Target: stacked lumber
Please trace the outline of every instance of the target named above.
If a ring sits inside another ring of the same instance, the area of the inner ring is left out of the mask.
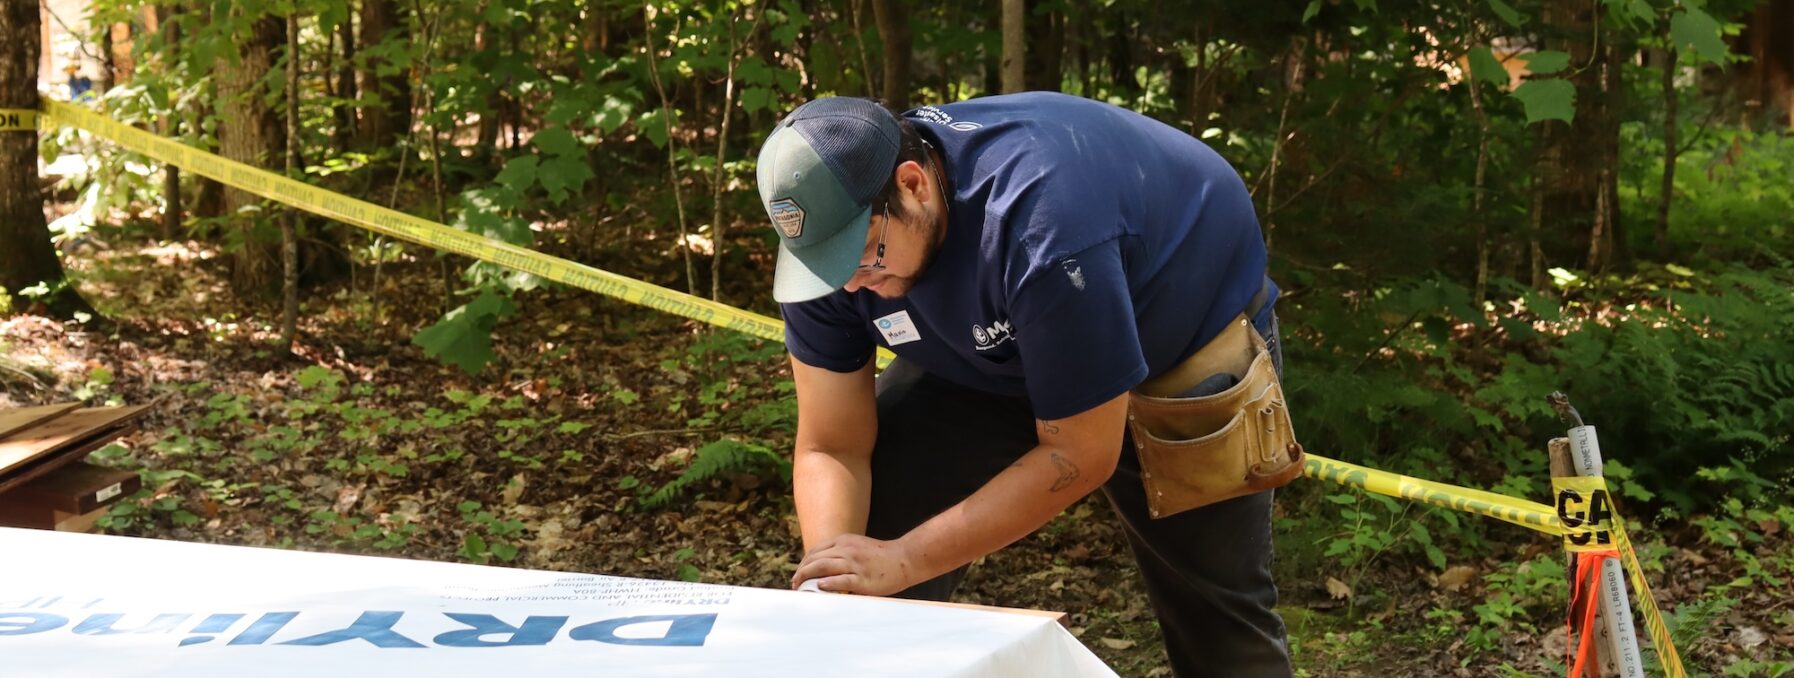
[[[137,421],[147,411],[147,406],[84,408],[77,403],[0,410],[0,526],[87,532],[111,503],[138,490],[142,481],[135,473],[106,468],[83,461],[90,453],[135,430]]]

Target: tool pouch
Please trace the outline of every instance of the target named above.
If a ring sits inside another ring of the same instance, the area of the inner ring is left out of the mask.
[[[1218,337],[1168,373],[1147,381],[1130,394],[1129,428],[1140,460],[1150,515],[1157,519],[1220,501],[1282,486],[1300,475],[1305,461],[1304,451],[1295,440],[1281,385],[1265,342],[1243,314]],[[1178,396],[1214,374],[1231,373],[1238,382],[1218,394],[1190,397]]]

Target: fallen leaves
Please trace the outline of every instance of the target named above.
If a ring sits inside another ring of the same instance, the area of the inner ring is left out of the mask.
[[[1325,587],[1329,595],[1336,600],[1347,600],[1351,599],[1353,592],[1351,587],[1339,579],[1332,577],[1328,577],[1325,582]]]
[[[1439,575],[1437,579],[1438,587],[1447,591],[1456,592],[1462,589],[1477,576],[1477,571],[1475,567],[1467,565],[1458,565],[1447,568],[1445,572]]]

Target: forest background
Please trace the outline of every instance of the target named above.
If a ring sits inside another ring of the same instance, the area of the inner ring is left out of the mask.
[[[995,3],[806,0],[618,2],[611,0],[97,0],[78,4],[77,56],[44,48],[70,3],[10,1],[0,28],[0,107],[31,108],[40,89],[68,96],[56,59],[71,55],[95,64],[84,100],[122,121],[337,191],[484,235],[767,314],[775,239],[753,190],[754,153],[779,114],[818,95],[873,96],[898,109],[1011,91],[1058,90],[1139,110],[1202,139],[1235,165],[1252,191],[1279,281],[1293,414],[1313,451],[1398,472],[1540,499],[1549,489],[1544,442],[1562,432],[1543,395],[1561,388],[1601,431],[1607,469],[1684,653],[1706,675],[1794,674],[1794,507],[1794,71],[1794,3],[1787,0],[1372,0],[1176,3],[1123,0],[1005,0]],[[750,585],[779,586],[798,556],[787,494],[793,406],[781,347],[316,219],[63,129],[0,137],[0,404],[160,401],[145,431],[99,454],[147,480],[102,523],[112,533],[423,557]],[[1565,574],[1556,544],[1507,525],[1302,481],[1280,494],[1278,573],[1298,664],[1306,674],[1561,675]],[[1126,676],[1164,674],[1151,614],[1106,507],[1088,500],[1016,546],[985,561],[965,592],[972,602],[1071,610],[1074,631]]]

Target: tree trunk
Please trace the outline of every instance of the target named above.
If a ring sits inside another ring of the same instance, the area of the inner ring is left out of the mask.
[[[0,286],[13,298],[14,310],[20,310],[21,290],[45,283],[52,293],[38,299],[54,317],[71,318],[77,313],[93,314],[92,309],[66,279],[57,254],[51,242],[44,211],[44,200],[37,169],[39,137],[34,130],[0,131],[0,189]],[[14,0],[0,5],[0,108],[37,109],[37,84],[42,47],[40,10],[37,3]]]
[[[285,22],[286,36],[284,51],[285,69],[285,152],[284,174],[290,178],[298,178],[299,162],[299,45],[297,12],[289,12]],[[298,252],[297,235],[299,212],[297,208],[289,206],[283,209],[281,255],[283,275],[281,329],[279,343],[284,353],[291,354],[296,336],[296,321],[298,310]]]
[[[1491,132],[1490,123],[1480,95],[1481,84],[1474,76],[1464,80],[1468,86],[1473,110],[1478,127],[1478,147],[1474,179],[1471,216],[1473,221],[1476,241],[1476,260],[1474,288],[1475,308],[1481,309],[1487,297],[1491,244],[1488,231],[1488,222],[1484,210],[1487,160],[1488,160]]]
[[[1661,82],[1665,110],[1664,135],[1665,153],[1663,163],[1661,189],[1654,235],[1654,243],[1659,261],[1668,261],[1670,254],[1668,236],[1669,220],[1674,190],[1674,182],[1678,152],[1678,108],[1679,98],[1675,86],[1675,75],[1678,65],[1678,51],[1671,42],[1672,48],[1666,49]],[[1669,33],[1666,24],[1665,37]]]
[[[182,216],[183,207],[180,186],[180,167],[166,163],[163,167],[164,177],[163,191],[164,201],[162,228],[162,238],[167,241],[172,241],[180,237],[183,231]],[[176,15],[181,11],[177,5],[157,8],[159,26],[163,34],[164,50],[162,61],[164,73],[170,71],[178,61],[181,34]],[[161,122],[161,133],[170,138],[178,138],[180,134],[180,114],[166,115]]]
[[[1613,207],[1600,197],[1606,188],[1601,173],[1612,171],[1608,149],[1618,144],[1618,122],[1607,95],[1607,70],[1613,66],[1607,57],[1614,34],[1602,23],[1597,45],[1595,13],[1599,7],[1577,0],[1552,0],[1544,12],[1544,22],[1550,31],[1546,36],[1546,46],[1571,55],[1567,78],[1575,87],[1577,95],[1573,122],[1543,121],[1547,159],[1553,170],[1543,183],[1541,224],[1551,224],[1553,231],[1539,234],[1548,269],[1551,261],[1573,262],[1581,258],[1578,253],[1598,254],[1602,245],[1589,239],[1610,224]]]
[[[1000,93],[1012,93],[1024,91],[1026,87],[1025,67],[1027,62],[1026,48],[1027,10],[1025,0],[1001,0],[1001,35],[1002,43]]]
[[[1789,128],[1794,129],[1794,3],[1786,0],[1767,0],[1759,4],[1749,17],[1739,43],[1747,47],[1752,60],[1743,65],[1745,69],[1746,98],[1764,103],[1769,112],[1783,115]]]
[[[1531,182],[1528,230],[1528,252],[1525,258],[1529,263],[1529,284],[1534,290],[1546,291],[1546,262],[1542,241],[1543,221],[1545,210],[1546,188],[1554,162],[1549,154],[1550,149],[1544,146],[1548,132],[1541,126],[1535,128],[1534,138],[1536,150]]]
[[[363,148],[374,149],[393,146],[411,127],[411,87],[404,64],[391,62],[384,57],[364,54],[365,60],[361,80],[364,85],[360,114],[358,142]],[[361,12],[360,49],[365,52],[388,40],[409,41],[404,23],[404,11],[397,0],[362,0]]]
[[[1117,13],[1115,17],[1115,25],[1106,45],[1111,82],[1111,92],[1131,99],[1135,96],[1140,86],[1135,76],[1135,68],[1133,48],[1135,38],[1132,33],[1133,20],[1125,14]]]
[[[721,120],[719,125],[715,168],[712,176],[713,204],[711,235],[713,248],[711,266],[711,300],[721,302],[721,269],[727,242],[725,230],[727,224],[724,195],[728,178],[726,161],[735,96],[736,68],[746,52],[744,45],[751,44],[762,22],[764,9],[757,7],[751,10],[756,14],[746,36],[738,38],[735,28],[736,17],[730,16],[729,33],[729,51],[724,83],[724,95],[721,105]]]
[[[242,35],[238,53],[220,58],[216,69],[217,87],[221,120],[218,130],[220,154],[227,158],[258,167],[269,168],[284,150],[284,135],[281,116],[268,105],[267,77],[274,63],[274,55],[284,41],[284,25],[279,17],[261,16],[248,21],[247,35]],[[266,223],[261,213],[243,214],[242,209],[257,202],[256,195],[226,186],[223,197],[224,210],[238,229],[230,239],[233,248],[231,286],[240,295],[266,297],[274,291],[278,254],[274,239],[260,232],[260,225]],[[245,10],[233,7],[234,14]]]
[[[911,70],[913,55],[913,45],[908,10],[902,0],[872,0],[877,26],[884,45],[883,100],[888,107],[900,111],[910,108]]]
[[[871,67],[869,57],[869,51],[866,46],[866,36],[863,17],[866,13],[865,8],[870,0],[847,0],[850,21],[854,31],[854,39],[868,98],[877,97],[879,91],[876,84],[876,79]]]
[[[1035,91],[1063,91],[1063,78],[1065,31],[1065,14],[1061,11],[1054,11],[1036,16],[1033,9],[1043,4],[1040,0],[1027,0],[1027,14],[1035,18],[1027,22],[1027,44],[1033,46],[1026,52],[1025,79],[1025,89]]]
[[[685,270],[688,293],[697,294],[695,270],[691,255],[688,224],[682,196],[681,180],[676,159],[677,138],[674,134],[673,118],[674,110],[658,69],[658,48],[653,37],[656,28],[654,22],[656,10],[651,4],[644,4],[645,29],[644,33],[650,79],[661,104],[661,119],[666,135],[667,164],[669,172],[669,182],[676,206],[680,248]]]
[[[337,38],[341,45],[341,61],[336,73],[337,87],[336,97],[340,100],[334,106],[335,129],[333,139],[339,151],[348,151],[352,145],[358,126],[355,106],[351,103],[360,98],[355,69],[356,49],[355,14],[351,0],[344,0],[350,4],[350,10],[343,15],[341,23],[338,27]]]

